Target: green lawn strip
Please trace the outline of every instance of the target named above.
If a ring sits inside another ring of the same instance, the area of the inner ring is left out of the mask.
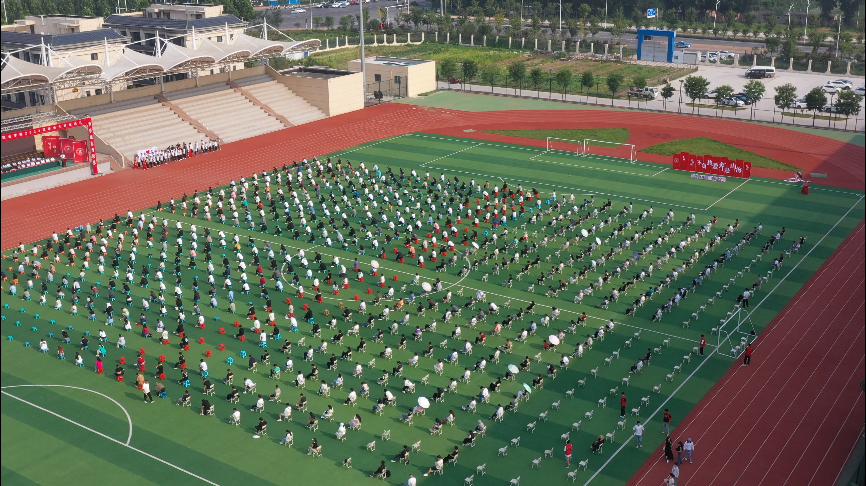
[[[693,107],[708,109],[727,111],[738,111],[745,110],[748,108],[742,107],[736,107],[720,105],[710,104],[690,103],[686,103],[686,106]]]
[[[809,119],[826,120],[841,121],[848,119],[842,116],[836,115],[822,115],[815,113],[811,114],[805,113],[783,112],[782,113],[783,116],[800,118]]]
[[[629,137],[629,133],[627,129],[623,128],[603,128],[601,129],[544,129],[522,130],[483,130],[484,133],[490,133],[509,136],[527,138],[532,139],[545,140],[549,137],[559,138],[578,141],[582,141],[586,139],[600,140],[618,143],[624,143],[628,141]],[[610,148],[612,145],[590,141],[588,144],[596,146],[601,146]]]
[[[782,162],[706,137],[697,137],[693,138],[676,140],[642,148],[640,152],[664,155],[672,155],[676,153],[685,152],[702,155],[707,154],[719,157],[726,157],[730,159],[740,159],[751,162],[754,167],[758,167],[790,171],[800,170],[795,166]]]
[[[134,371],[128,367],[128,381],[119,385],[109,377],[92,374],[92,350],[85,356],[88,367],[83,369],[71,366],[75,345],[67,345],[68,361],[57,360],[53,354],[41,355],[32,347],[52,327],[47,319],[58,319],[55,334],[68,322],[76,327],[71,334],[76,344],[83,329],[94,334],[103,327],[101,315],[96,323],[83,317],[70,317],[66,307],[62,312],[4,295],[2,300],[11,307],[2,323],[3,334],[15,334],[15,341],[3,341],[3,385],[18,383],[10,374],[34,383],[61,380],[108,394],[128,408],[136,426],[132,444],[161,457],[158,451],[204,467],[207,474],[193,471],[224,484],[250,481],[249,475],[277,484],[285,475],[284,467],[261,467],[264,463],[283,464],[289,459],[299,480],[331,480],[343,484],[370,473],[380,460],[390,458],[403,445],[422,440],[422,453],[414,453],[410,467],[388,464],[395,472],[391,484],[403,484],[411,471],[418,476],[428,468],[437,453],[445,454],[464,437],[467,431],[479,418],[489,423],[487,437],[479,440],[479,447],[462,449],[458,467],[449,467],[444,478],[428,478],[431,484],[450,484],[474,473],[476,464],[488,463],[488,475],[503,481],[522,475],[524,480],[563,481],[564,473],[558,436],[571,428],[571,423],[582,418],[584,411],[597,408],[596,401],[620,383],[629,366],[646,352],[646,347],[660,347],[665,336],[654,331],[687,338],[671,337],[671,347],[662,350],[642,376],[634,377],[628,389],[630,406],[640,406],[640,398],[651,394],[652,387],[664,382],[664,375],[691,350],[701,333],[708,334],[737,293],[728,293],[689,329],[682,329],[681,322],[753,258],[764,240],[748,246],[696,293],[658,323],[649,323],[649,314],[675,290],[665,289],[635,316],[625,317],[622,312],[638,291],[643,291],[657,278],[649,278],[608,310],[592,308],[603,296],[599,293],[584,299],[587,305],[570,305],[574,293],[588,285],[587,281],[576,284],[558,298],[543,297],[541,285],[534,293],[526,293],[528,284],[533,282],[538,269],[511,288],[502,288],[507,270],[494,277],[491,273],[489,282],[480,282],[481,275],[491,272],[489,265],[471,274],[461,284],[468,287],[464,297],[454,297],[462,304],[475,288],[483,289],[499,304],[512,298],[512,309],[536,299],[542,309],[555,305],[568,311],[587,311],[591,316],[590,327],[577,329],[577,337],[569,337],[569,343],[590,332],[610,317],[622,324],[582,359],[573,360],[569,370],[562,370],[557,381],[547,380],[544,390],[536,391],[530,401],[522,404],[518,414],[508,414],[504,424],[493,424],[488,419],[496,403],[510,397],[531,376],[519,375],[517,383],[507,382],[491,403],[479,405],[479,412],[473,416],[459,409],[480,386],[501,375],[505,365],[540,352],[540,340],[565,322],[555,323],[550,330],[542,329],[528,344],[518,344],[514,356],[503,356],[499,365],[488,364],[488,374],[475,373],[471,384],[458,386],[458,394],[447,395],[445,403],[435,404],[411,426],[398,423],[399,413],[404,413],[419,394],[429,396],[436,386],[445,386],[448,376],[457,374],[458,367],[447,366],[446,378],[432,373],[432,360],[422,360],[421,367],[405,369],[404,374],[418,384],[421,377],[430,373],[430,388],[419,385],[419,393],[414,397],[397,393],[398,407],[389,407],[382,418],[370,414],[371,403],[364,398],[358,408],[339,406],[350,386],[357,386],[358,379],[349,378],[349,364],[340,362],[340,371],[347,377],[346,390],[332,392],[331,399],[315,396],[316,384],[308,382],[305,393],[310,398],[308,410],[320,415],[329,402],[337,409],[337,421],[347,421],[354,412],[364,417],[363,431],[350,432],[346,443],[332,440],[337,424],[323,421],[314,435],[301,426],[306,414],[294,411],[290,428],[295,432],[295,446],[289,449],[276,446],[286,423],[275,421],[277,413],[284,407],[268,402],[264,416],[269,420],[269,436],[253,441],[249,437],[258,415],[248,411],[255,397],[242,395],[241,404],[243,428],[230,427],[224,422],[231,406],[221,399],[228,389],[218,381],[227,366],[226,357],[233,356],[236,385],[247,374],[240,352],[261,354],[262,350],[249,341],[241,343],[228,335],[235,332],[231,322],[238,320],[248,328],[250,321],[243,318],[246,300],[262,303],[256,292],[244,297],[236,291],[239,313],[237,316],[226,313],[224,298],[218,310],[202,307],[207,318],[207,329],[193,330],[190,317],[186,320],[193,342],[205,336],[205,346],[194,345],[186,355],[192,366],[209,349],[215,354],[208,361],[217,385],[217,417],[198,417],[194,410],[173,406],[165,410],[184,390],[176,381],[178,373],[168,365],[166,382],[170,398],[153,406],[141,404],[138,391],[131,386]],[[810,207],[802,208],[800,194],[784,185],[750,181],[707,212],[697,211],[699,222],[718,215],[721,223],[740,217],[743,232],[762,221],[765,227],[764,236],[781,224],[788,227],[789,234],[807,236],[813,245],[855,200],[849,195],[816,190],[810,197]],[[421,174],[426,170],[417,164],[463,150],[432,165],[458,160],[458,168],[483,164],[483,160],[498,160],[502,168],[520,166],[515,176],[538,179],[539,166],[525,163],[536,151],[502,144],[502,147],[474,146],[476,140],[434,140],[415,136],[399,137],[342,156],[382,168],[392,161],[394,170],[415,168]],[[752,317],[760,331],[856,223],[854,216],[847,218]],[[632,193],[659,200],[668,190],[673,200],[689,199],[681,189],[691,181],[667,172],[652,179],[618,174],[614,178],[583,181],[582,183],[612,193]],[[682,419],[732,362],[729,358],[712,357],[668,404],[677,418]],[[663,437],[648,435],[644,450],[624,449],[597,479],[599,484],[622,484],[642,463]],[[597,434],[612,432],[619,420],[614,396],[607,409],[598,409],[592,422],[584,422],[585,430],[572,433],[577,462]],[[177,351],[175,336],[170,347],[138,336],[138,327],[129,336],[129,346],[125,351],[110,347],[108,364],[123,355],[130,364],[138,347],[147,347],[150,377],[156,355],[163,354],[172,362]],[[243,243],[247,237],[285,243],[291,248],[313,246],[304,241],[230,228],[183,215],[164,212],[157,216],[239,234]],[[383,262],[383,274],[399,276],[399,286],[416,271],[427,279],[442,278],[447,283],[458,282],[457,268],[444,273],[433,272],[432,264],[419,270],[407,260],[407,265],[395,265],[389,251],[389,262]],[[437,346],[454,327],[440,321],[436,335],[425,334],[421,343],[409,339],[407,350],[395,350],[395,359],[406,359],[431,341]],[[446,427],[442,438],[426,433],[434,418],[444,416],[450,408],[458,412],[458,427]],[[534,435],[525,430],[526,423],[538,420],[538,414],[550,409],[550,403],[563,397],[561,412],[552,412],[548,423],[540,423]],[[577,391],[573,400],[564,399],[564,391],[576,387],[576,380],[589,374],[589,368],[600,367],[599,378],[590,378],[587,389]],[[295,373],[284,373],[281,382],[285,401],[296,402],[299,390],[290,385]],[[650,405],[653,410],[678,386],[686,375],[679,375],[674,384],[663,383],[661,395],[652,395]],[[735,184],[705,184],[707,200],[714,201],[735,187]],[[590,457],[590,472],[581,472],[577,478],[588,478],[617,448],[606,446],[603,455]],[[261,365],[255,376],[259,393],[272,393],[274,384]],[[309,334],[309,325],[301,324],[301,333],[289,333],[281,317],[277,317],[284,335],[294,341],[305,336],[308,344],[317,343]],[[306,457],[306,446],[315,435],[324,444],[324,457],[319,459]],[[540,471],[529,471],[530,461],[552,448],[559,454],[553,462],[545,460]],[[507,459],[495,457],[498,448],[521,435],[521,447],[510,453]],[[368,342],[369,353],[354,358],[364,364],[383,348],[380,344],[369,343],[370,329],[361,330]],[[505,341],[530,322],[518,323],[501,337],[488,336],[489,347]],[[364,380],[372,385],[371,397],[381,396],[383,389],[374,383],[379,374],[365,368]],[[138,264],[156,263],[156,259],[147,259],[157,251],[139,245]],[[148,290],[132,286],[134,315],[141,311],[139,303]],[[423,318],[412,315],[410,326],[440,318],[442,310],[428,312]],[[339,296],[350,299],[373,285],[352,283],[352,288]],[[201,384],[196,372],[191,373],[194,405],[200,402]],[[201,261],[197,270],[183,269],[184,284],[198,274],[200,280],[206,278]],[[297,313],[304,300],[297,300],[291,292],[271,294],[278,306],[286,296],[293,299]],[[334,248],[317,248],[326,255],[340,255],[345,262],[356,255]],[[461,366],[471,365],[491,349],[477,348],[474,357],[461,357]],[[544,353],[542,363],[533,363],[533,373],[546,363],[558,362],[558,353]],[[325,372],[325,355],[315,355],[323,378],[331,381],[336,372]],[[646,329],[630,349],[623,344],[638,327]],[[250,461],[237,453],[238,443],[263,461]],[[308,364],[299,359],[301,350],[293,349],[296,370],[308,371]],[[335,302],[327,300],[315,309],[339,313]],[[602,359],[621,349],[621,359],[603,367]],[[347,470],[339,467],[343,459],[352,456],[355,469]],[[379,439],[382,430],[392,429],[392,442],[384,443]],[[280,363],[284,359],[272,341],[272,362]],[[363,445],[377,439],[377,452],[368,454]],[[753,269],[757,273],[770,266],[769,255]],[[621,208],[629,200],[612,195],[614,208]],[[377,360],[377,370],[390,369],[395,363]],[[2,463],[8,467],[17,459],[7,453]],[[228,461],[227,468],[211,467],[212,461]],[[477,332],[464,327],[463,335],[471,340]],[[687,283],[699,266],[691,269],[681,279]],[[391,378],[390,389],[399,391],[399,379]],[[385,341],[395,347],[398,336],[387,335]],[[677,209],[676,222],[685,217],[689,211]],[[86,281],[108,279],[91,272]],[[703,200],[683,201],[690,205],[704,207]],[[635,211],[640,211],[650,205],[635,201]],[[345,338],[345,345],[357,345],[357,337]],[[629,434],[618,431],[615,446]],[[662,206],[655,206],[657,221],[665,210]],[[493,322],[479,324],[478,329],[488,331]],[[322,338],[329,339],[335,331],[324,329]],[[215,350],[220,342],[228,349],[223,353]],[[660,255],[666,245],[659,246],[651,254]],[[616,265],[625,255],[617,256],[608,265]],[[225,326],[227,335],[218,335],[217,328]],[[599,170],[576,170],[582,176]],[[540,255],[550,254],[556,248],[542,249]],[[222,258],[220,249],[215,248],[214,259]],[[687,375],[698,363],[683,368]],[[430,170],[431,176],[438,178],[440,170]],[[22,347],[23,340],[31,341],[31,348]],[[30,325],[40,326],[37,333],[30,331]],[[342,350],[333,344],[330,351],[338,353]],[[446,353],[437,347],[434,357]],[[493,168],[478,172],[501,173]],[[450,170],[445,172],[449,177],[460,174]],[[14,326],[15,319],[23,321],[21,327]],[[106,407],[116,407],[100,397]],[[48,340],[53,351],[57,340]],[[574,314],[563,313],[564,322]],[[562,171],[551,180],[563,179]],[[358,257],[364,263],[373,256]],[[58,268],[65,273],[65,260]],[[650,255],[637,265],[646,265]],[[613,163],[613,168],[630,165]],[[149,319],[155,322],[153,307]],[[764,200],[751,200],[764,194]]]
[[[10,469],[3,465],[0,469],[0,479],[5,484],[20,486],[24,486],[44,484],[44,483],[37,482],[15,471]],[[9,434],[22,436],[26,434],[22,433]],[[10,440],[9,448],[13,446]],[[4,425],[7,423],[4,419]]]

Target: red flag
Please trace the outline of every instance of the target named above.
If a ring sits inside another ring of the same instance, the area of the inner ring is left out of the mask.
[[[683,153],[678,153],[673,155],[673,169],[676,170],[681,170],[682,161],[685,154]]]
[[[731,165],[732,176],[734,177],[743,178],[743,161],[738,159],[734,161],[730,161]]]
[[[743,174],[742,178],[749,179],[751,175],[751,170],[752,166],[751,162],[745,161],[743,163]]]
[[[696,167],[695,171],[701,173],[708,173],[708,167],[706,161],[707,156],[695,156],[696,160]]]
[[[72,161],[74,157],[74,149],[73,145],[74,139],[70,138],[60,138],[60,154],[63,155],[66,160]]]
[[[76,163],[83,163],[87,162],[87,146],[85,141],[81,140],[74,140],[73,143],[73,161]]]
[[[688,164],[687,170],[692,172],[696,172],[699,170],[698,157],[698,156],[692,154],[688,154],[687,156]]]
[[[42,137],[43,145],[43,150],[45,158],[59,157],[60,153],[60,137],[55,135],[56,136],[49,136],[47,135]]]
[[[720,157],[717,161],[719,165],[719,174],[728,177],[732,176],[731,166],[730,168],[731,161],[724,157]]]

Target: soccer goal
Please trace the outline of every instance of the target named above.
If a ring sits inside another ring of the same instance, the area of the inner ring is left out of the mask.
[[[633,164],[636,160],[636,147],[632,144],[590,139],[584,139],[582,142],[582,156],[590,155],[590,147],[595,146],[604,149],[613,149],[613,155],[608,156],[619,158],[626,159]]]
[[[738,306],[733,311],[730,316],[720,320],[719,326],[716,330],[717,338],[717,348],[720,353],[736,356],[744,350],[746,344],[754,340],[756,336],[753,333],[755,330],[750,316],[746,310]],[[725,349],[721,347],[728,343],[730,349]]]
[[[563,152],[576,155],[581,155],[583,144],[584,141],[553,137],[547,137],[546,150],[548,152],[554,151]]]

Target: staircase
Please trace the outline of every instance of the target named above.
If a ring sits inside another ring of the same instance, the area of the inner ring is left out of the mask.
[[[268,106],[277,113],[290,121],[294,125],[298,125],[327,117],[324,112],[313,106],[301,97],[294,94],[291,90],[268,75],[260,75],[236,81],[236,84],[242,87],[262,103]]]

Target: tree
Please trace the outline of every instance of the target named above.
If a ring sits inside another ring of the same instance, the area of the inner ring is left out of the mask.
[[[787,83],[781,86],[777,86],[775,89],[774,103],[782,112],[782,119],[783,119],[785,110],[789,109],[793,105],[796,100],[796,88],[792,83]]]
[[[529,73],[529,78],[531,83],[537,92],[537,97],[540,97],[539,86],[543,79],[543,70],[538,67],[534,67]]]
[[[502,71],[501,67],[497,64],[488,64],[482,68],[481,73],[482,80],[487,84],[491,85],[491,93],[493,93],[495,81],[497,77],[501,75]]]
[[[663,99],[664,107],[666,111],[666,104],[667,100],[671,98],[675,94],[675,89],[670,84],[666,84],[661,91],[661,95]]]
[[[645,77],[641,75],[639,75],[632,78],[632,82],[634,87],[642,89],[643,88],[647,86],[647,81]]]
[[[354,17],[346,15],[348,16],[342,16],[339,21],[340,26],[342,30],[346,31],[350,30],[351,27],[353,23],[353,18]]]
[[[496,12],[493,18],[494,18],[494,26],[496,30],[497,31],[501,31],[503,25],[505,21],[505,16],[503,12],[501,11],[497,11],[499,12]]]
[[[695,99],[702,99],[706,97],[709,85],[709,81],[705,78],[701,76],[688,76],[685,80],[683,87],[687,95],[692,101],[693,114],[695,109],[694,102]]]
[[[720,85],[716,89],[715,103],[717,107],[722,104],[722,102],[731,98],[734,92],[733,88],[729,85]]]
[[[595,37],[601,29],[598,17],[594,16],[590,18],[589,27],[589,31],[595,41]]]
[[[756,103],[761,100],[766,91],[766,86],[762,82],[755,80],[751,80],[744,85],[743,92],[745,94],[746,100],[751,104],[750,115],[750,120],[754,112],[754,108]]]
[[[447,59],[440,62],[440,74],[443,80],[448,80],[454,76],[457,70],[456,62],[450,59]]]
[[[589,90],[595,82],[594,76],[591,71],[584,71],[581,75],[580,82],[581,86],[587,88],[588,92],[587,93],[587,99],[588,101]]]
[[[315,29],[317,29],[321,28],[323,24],[323,20],[321,16],[316,16],[314,17],[313,18],[313,25]]]
[[[624,82],[624,78],[622,74],[618,73],[613,73],[608,76],[606,80],[606,84],[612,95],[611,98],[611,106],[613,106],[614,99],[618,90]]]
[[[326,16],[324,22],[325,28],[329,30],[333,28],[335,20],[333,16]]]
[[[845,126],[847,130],[848,117],[854,116],[855,117],[859,115],[863,98],[863,96],[856,93],[852,90],[843,90],[838,93],[835,105],[837,113],[846,117]]]
[[[756,23],[757,19],[756,15],[752,12],[748,12],[745,16],[744,21],[744,23],[749,30],[751,30],[753,26]]]
[[[561,91],[563,100],[565,99],[565,95],[568,88],[572,80],[573,74],[570,68],[566,66],[563,66],[556,71],[554,75],[554,81]]]
[[[522,27],[521,19],[519,15],[514,15],[508,19],[508,22],[512,30],[517,31],[522,30],[523,26]]]
[[[462,63],[463,76],[463,80],[462,80],[464,84],[471,84],[472,80],[478,75],[479,67],[475,60],[464,60]]]
[[[526,75],[526,64],[522,61],[515,61],[508,65],[508,74],[511,78],[515,86],[520,88],[522,93],[522,86],[521,84]]]
[[[823,43],[823,36],[817,31],[813,30],[812,34],[809,38],[809,43],[812,48],[812,55],[817,54],[818,50],[822,47]]]
[[[777,52],[781,44],[780,38],[776,37],[765,37],[764,40],[765,48],[768,54],[772,56]]]
[[[697,19],[697,9],[694,7],[690,7],[685,10],[684,17],[686,23],[690,24],[694,24]]]
[[[806,94],[805,99],[806,106],[808,110],[813,111],[813,127],[815,122],[815,117],[818,111],[823,109],[827,103],[827,97],[823,90],[819,87],[815,87]]]

